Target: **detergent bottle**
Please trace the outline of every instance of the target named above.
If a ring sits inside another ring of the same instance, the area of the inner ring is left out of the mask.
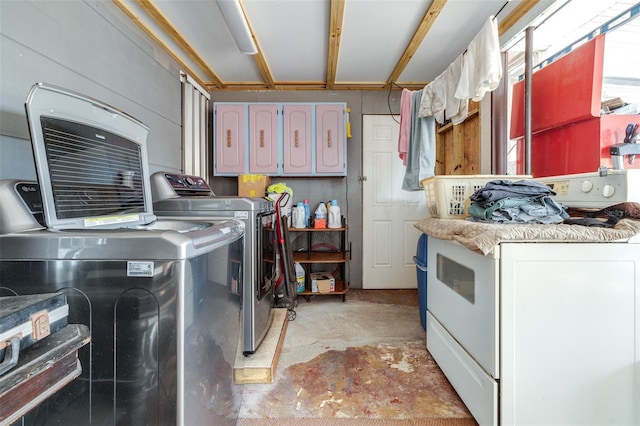
[[[326,228],[327,216],[327,212],[326,205],[322,202],[321,202],[318,207],[315,211],[314,224],[314,228]]]
[[[337,200],[333,199],[335,200],[331,200],[329,209],[328,214],[328,228],[340,228],[342,224],[341,223],[341,215],[340,208],[338,205]]]
[[[297,261],[294,265],[294,267],[296,274],[296,293],[300,293],[305,291],[305,270],[303,266],[299,263]]]
[[[298,202],[296,207],[292,210],[292,227],[297,228],[305,228],[305,210],[302,202]]]

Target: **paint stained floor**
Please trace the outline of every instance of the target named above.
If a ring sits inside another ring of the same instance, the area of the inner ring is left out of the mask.
[[[296,319],[288,324],[273,384],[245,384],[240,419],[317,419],[322,418],[349,419],[414,419],[465,420],[470,421],[472,417],[426,349],[425,333],[420,323],[417,290],[352,290],[347,295],[345,303],[338,296],[315,296],[308,302],[301,297],[298,302]]]

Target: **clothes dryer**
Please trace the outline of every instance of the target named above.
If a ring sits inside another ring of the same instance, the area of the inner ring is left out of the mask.
[[[272,263],[268,263],[265,253],[274,250],[270,247],[271,239],[264,228],[274,220],[274,203],[265,198],[251,197],[216,196],[202,177],[162,172],[156,172],[151,177],[151,186],[154,213],[160,217],[185,218],[196,220],[207,220],[223,218],[233,218],[242,221],[245,225],[243,273],[244,280],[243,299],[243,319],[242,336],[243,354],[248,355],[253,354],[258,348],[268,331],[272,320]]]

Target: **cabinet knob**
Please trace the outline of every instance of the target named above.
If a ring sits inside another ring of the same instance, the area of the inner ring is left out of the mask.
[[[297,148],[299,147],[299,131],[296,129],[294,132],[294,147]]]
[[[260,134],[259,138],[260,142],[259,144],[261,148],[263,148],[265,144],[264,143],[264,130],[260,130]]]
[[[230,148],[232,145],[232,134],[231,129],[227,129],[226,136],[227,143],[227,147]]]
[[[332,132],[333,131],[329,130],[327,132],[327,147],[330,148],[331,148],[332,144]]]

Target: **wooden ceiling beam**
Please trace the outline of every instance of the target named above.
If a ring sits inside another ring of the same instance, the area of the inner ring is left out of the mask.
[[[267,87],[263,82],[227,82],[225,88],[221,89],[213,85],[207,85],[206,88],[211,91],[223,90],[226,91],[269,90],[292,91],[328,90],[325,82],[321,81],[316,82],[311,81],[307,82],[275,82],[272,88]],[[358,90],[362,91],[383,90],[387,88],[388,83],[384,82],[342,82],[334,84],[333,90]],[[425,86],[426,82],[408,82],[406,83],[398,83],[404,88],[412,90],[420,90]]]
[[[442,10],[446,4],[448,0],[433,0],[430,5],[404,52],[387,80],[387,84],[389,84],[396,81],[405,69],[427,34],[437,19]]]
[[[515,7],[513,11],[502,20],[498,23],[498,32],[500,36],[510,29],[514,25],[528,12],[538,4],[540,0],[526,0],[528,1],[523,1]]]
[[[344,20],[345,0],[331,0],[330,9],[330,21],[328,47],[327,67],[326,78],[326,89],[334,89],[337,70],[340,44],[341,40],[343,20]]]

